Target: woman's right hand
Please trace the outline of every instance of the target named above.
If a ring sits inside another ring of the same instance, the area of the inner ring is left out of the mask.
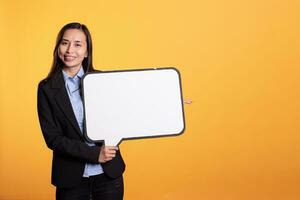
[[[101,148],[98,160],[100,163],[104,163],[111,160],[115,157],[116,153],[116,152],[118,149],[118,147],[116,146],[107,146],[103,145]]]

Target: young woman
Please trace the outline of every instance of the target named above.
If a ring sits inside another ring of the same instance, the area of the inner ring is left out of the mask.
[[[58,34],[53,55],[53,64],[48,76],[38,84],[38,113],[40,124],[46,144],[53,151],[52,170],[52,184],[56,186],[56,199],[59,200],[119,200],[123,199],[123,179],[122,175],[125,169],[125,165],[118,147],[107,146],[87,142],[83,135],[83,106],[80,94],[80,80],[84,73],[93,71],[92,56],[92,42],[90,33],[85,25],[78,23],[71,23],[64,26]]]

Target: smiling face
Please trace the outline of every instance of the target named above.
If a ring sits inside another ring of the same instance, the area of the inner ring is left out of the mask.
[[[70,71],[77,71],[81,68],[82,62],[88,55],[87,47],[86,38],[85,34],[80,30],[78,29],[69,29],[67,30],[66,30],[59,45],[58,50],[58,55],[61,60],[64,64],[64,69]]]

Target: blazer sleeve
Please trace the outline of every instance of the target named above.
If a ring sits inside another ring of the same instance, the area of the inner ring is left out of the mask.
[[[55,152],[53,153],[58,153],[73,157],[81,160],[85,162],[94,163],[98,163],[98,159],[100,152],[100,146],[89,146],[83,141],[78,140],[69,138],[64,135],[62,129],[53,114],[53,110],[43,88],[43,83],[41,82],[38,87],[37,105],[38,109],[38,115],[41,128],[45,141],[48,147],[49,148]]]

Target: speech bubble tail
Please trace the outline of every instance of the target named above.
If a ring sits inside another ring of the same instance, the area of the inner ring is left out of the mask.
[[[105,146],[116,146],[121,142],[122,138],[111,138],[109,139],[105,139],[104,142]]]

